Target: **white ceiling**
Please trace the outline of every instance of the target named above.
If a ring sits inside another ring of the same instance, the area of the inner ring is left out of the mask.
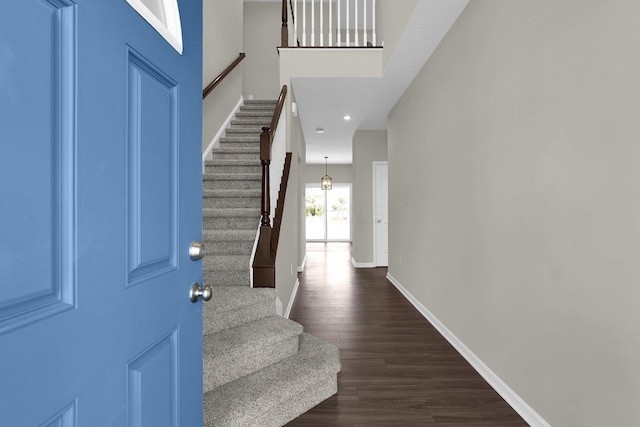
[[[357,129],[386,129],[388,114],[439,44],[470,0],[418,0],[416,7],[389,61],[382,78],[293,78],[292,84],[307,145],[307,164],[323,164],[327,155],[329,164],[352,164],[352,136]],[[346,114],[351,115],[353,119],[346,122],[343,118]],[[317,127],[325,129],[323,134],[316,134]]]

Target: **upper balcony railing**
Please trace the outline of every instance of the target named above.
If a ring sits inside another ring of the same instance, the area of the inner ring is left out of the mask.
[[[375,0],[282,0],[282,36],[281,47],[377,47],[375,23],[376,19]],[[290,44],[290,28],[292,40]]]

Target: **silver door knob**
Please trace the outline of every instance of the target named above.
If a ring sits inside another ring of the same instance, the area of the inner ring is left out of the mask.
[[[204,257],[206,252],[206,250],[205,245],[201,242],[195,241],[191,243],[189,250],[189,255],[191,260],[195,261],[200,259]]]
[[[201,296],[204,301],[209,301],[212,297],[212,288],[210,285],[206,285],[202,288],[198,282],[194,282],[191,287],[189,297],[190,295],[190,300],[193,304],[198,301]]]

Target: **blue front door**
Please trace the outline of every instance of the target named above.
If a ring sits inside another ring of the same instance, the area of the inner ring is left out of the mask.
[[[200,179],[201,109],[201,0],[184,0],[179,2],[184,48],[182,56],[124,0],[3,0],[0,16],[0,426],[202,426],[202,303],[189,301],[190,285],[201,280],[201,263],[188,258],[190,243],[201,239],[201,183]],[[148,6],[162,3],[154,0],[143,0]]]

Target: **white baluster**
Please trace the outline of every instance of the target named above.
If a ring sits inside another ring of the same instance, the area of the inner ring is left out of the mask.
[[[364,21],[363,29],[364,27],[363,36],[363,46],[367,46],[368,37],[367,30],[367,0],[364,0],[363,9],[363,23]]]
[[[372,42],[373,46],[377,46],[376,37],[376,0],[372,0]]]
[[[297,46],[298,38],[298,33],[297,29],[298,21],[299,17],[297,9],[298,4],[298,0],[294,0],[293,8],[294,8],[293,12],[294,20],[294,41],[293,39],[294,46]]]
[[[333,20],[333,10],[332,6],[333,2],[329,0],[329,18],[328,39],[328,44],[329,46],[333,46],[333,30],[332,26]]]
[[[323,0],[320,0],[320,38],[319,42],[321,47],[324,46],[324,17],[323,4]]]
[[[303,27],[302,34],[302,46],[305,47],[307,46],[306,39],[306,15],[307,17],[306,10],[306,0],[302,0],[303,5],[302,6],[302,16],[303,20],[302,29]]]
[[[311,47],[315,46],[315,7],[314,0],[311,0]]]
[[[350,0],[346,0],[346,43],[348,47],[350,44],[350,35],[349,28],[350,8]]]
[[[359,36],[358,15],[358,6],[360,2],[360,0],[356,0],[355,3],[355,11],[354,22],[355,42],[355,46],[359,46]]]
[[[339,46],[341,45],[341,36],[340,17],[341,13],[340,0],[337,0],[337,41],[336,45]]]

